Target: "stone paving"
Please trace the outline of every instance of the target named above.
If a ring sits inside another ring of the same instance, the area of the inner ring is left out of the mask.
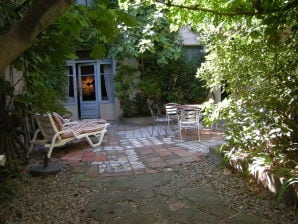
[[[122,129],[118,126],[112,126],[109,131],[111,134],[108,133],[104,140],[104,144],[101,147],[91,148],[83,142],[74,148],[61,159],[64,160],[74,167],[83,166],[89,167],[90,169],[88,173],[91,177],[102,176],[136,175],[141,174],[158,172],[158,169],[183,163],[199,161],[201,156],[209,153],[209,148],[221,145],[224,141],[220,139],[214,140],[207,139],[181,142],[173,136],[173,132],[168,135],[171,137],[165,136],[151,136],[150,131],[145,131],[153,127],[124,127],[129,130],[116,132],[118,131],[114,129]]]
[[[79,142],[71,145],[65,150],[69,151],[61,158],[71,166],[72,172],[78,179],[81,185],[93,189],[96,193],[95,199],[88,203],[86,210],[88,215],[100,223],[118,224],[184,224],[194,224],[224,223],[235,224],[241,223],[250,224],[269,224],[278,222],[270,218],[244,211],[239,208],[228,208],[226,203],[221,198],[219,194],[210,186],[210,182],[218,186],[213,162],[209,163],[205,156],[209,153],[210,147],[215,147],[224,143],[222,134],[216,131],[211,134],[202,135],[201,141],[196,141],[196,133],[188,132],[182,144],[176,133],[154,134],[151,127],[146,127],[112,124],[109,128],[102,146],[95,148],[90,148],[86,142]],[[224,181],[235,186],[240,184],[238,180],[234,180],[223,177]],[[221,171],[216,173],[217,177],[222,175]],[[189,165],[186,169],[184,165]]]

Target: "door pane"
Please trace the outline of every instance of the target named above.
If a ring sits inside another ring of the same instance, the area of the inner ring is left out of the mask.
[[[85,101],[94,101],[96,100],[95,83],[94,66],[92,65],[88,65],[90,66],[81,66],[81,80],[82,96],[82,100]]]

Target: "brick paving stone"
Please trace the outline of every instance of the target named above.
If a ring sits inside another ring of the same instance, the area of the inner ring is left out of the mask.
[[[69,160],[68,163],[69,164],[71,168],[84,166],[85,164],[85,163],[78,161],[73,161]]]
[[[118,146],[119,145],[118,141],[113,142],[109,141],[108,142],[109,146]]]
[[[170,166],[173,165],[177,165],[182,163],[185,162],[183,159],[170,159],[172,160],[167,160],[163,161],[168,165]]]
[[[69,158],[68,160],[71,161],[82,161],[81,158],[82,160],[82,155],[80,154],[76,155],[74,155]]]
[[[165,151],[156,151],[156,153],[160,155],[162,157],[173,155],[173,153],[167,150],[163,150]]]
[[[178,151],[184,148],[177,146],[172,147],[168,148],[168,150],[173,151],[177,151],[178,149]]]
[[[114,145],[116,146],[105,146],[104,149],[106,151],[120,151],[124,150],[124,148],[118,145]]]
[[[117,174],[115,173],[102,173],[98,176],[109,177],[117,176]]]
[[[144,159],[148,162],[162,162],[162,159],[159,157],[144,157]]]
[[[118,155],[118,161],[128,161],[128,158],[125,156],[120,155],[119,157]]]
[[[143,164],[131,164],[132,169],[135,170],[140,170],[145,168],[145,165]]]
[[[127,150],[125,151],[126,155],[135,155],[136,153],[134,149],[129,149],[131,150]]]
[[[107,160],[117,160],[117,156],[115,155],[108,155],[107,158]]]
[[[134,174],[139,175],[145,174],[146,172],[145,168],[140,168],[142,169],[133,169]]]
[[[71,156],[71,154],[67,154],[60,158],[62,160],[66,160],[66,161],[71,159],[72,154]]]
[[[148,164],[151,168],[155,169],[153,168],[162,168],[167,166],[167,164],[166,164],[162,161],[158,162],[160,161],[155,161],[157,162],[149,162]]]
[[[93,178],[98,177],[99,177],[99,174],[97,169],[93,169],[91,168],[87,173],[88,176]]]
[[[143,155],[143,157],[159,157],[159,154],[155,152],[152,153]]]
[[[88,157],[85,157],[81,158],[81,161],[84,162],[93,162],[95,160],[94,157],[86,156]]]
[[[143,155],[150,154],[154,153],[152,149],[142,149],[138,151],[140,152],[139,153]]]
[[[153,145],[151,148],[155,150],[164,148],[164,145]]]
[[[93,161],[92,163],[91,161],[91,166],[99,165],[103,165],[105,163],[102,161]]]
[[[195,155],[199,157],[204,156],[206,154],[202,152],[196,152]]]
[[[183,157],[183,160],[186,162],[193,162],[198,161],[201,159],[195,156],[190,156],[188,157]]]
[[[173,138],[163,138],[163,142],[166,144],[174,144],[175,142],[171,139]]]
[[[173,153],[178,154],[176,155],[183,157],[190,156],[193,154],[185,150],[180,150],[182,149],[173,151]]]
[[[130,171],[133,169],[130,167],[116,166],[115,168],[114,166],[114,171],[117,172],[123,172]]]
[[[155,137],[149,137],[148,139],[152,142],[153,142],[153,144],[157,145],[161,145],[164,143],[157,138]]]
[[[97,151],[95,152],[96,156],[106,156],[107,154],[107,152],[103,151]]]
[[[92,157],[90,156],[95,157],[96,154],[94,152],[88,151],[84,153],[83,156],[84,157]]]
[[[102,152],[103,151],[103,147],[96,147],[91,150],[94,152]]]
[[[161,159],[164,160],[173,160],[181,158],[177,155],[173,154],[172,154],[171,155],[161,156]]]
[[[106,161],[107,160],[107,156],[99,156],[97,155],[95,156],[93,161]]]
[[[120,173],[118,173],[118,175],[125,176],[130,176],[136,174],[132,171],[124,171]]]
[[[110,135],[108,139],[109,139],[109,141],[113,142],[117,142],[119,139],[119,137],[117,136]]]
[[[131,141],[132,146],[139,148],[145,146],[143,144],[137,141],[133,141],[132,143]]]
[[[130,145],[126,146],[124,146],[126,150],[127,149],[133,149],[134,147]]]

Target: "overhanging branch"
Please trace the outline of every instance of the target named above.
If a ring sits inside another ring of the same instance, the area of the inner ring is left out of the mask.
[[[238,16],[253,16],[270,14],[275,13],[283,12],[290,9],[296,8],[298,4],[298,1],[293,0],[289,2],[285,5],[283,7],[272,10],[264,11],[241,11],[227,12],[211,9],[200,7],[197,5],[188,5],[174,4],[170,1],[156,0],[156,2],[164,5],[168,7],[172,7],[184,9],[194,11],[199,11],[209,13],[211,13],[215,15],[227,16],[231,17]]]

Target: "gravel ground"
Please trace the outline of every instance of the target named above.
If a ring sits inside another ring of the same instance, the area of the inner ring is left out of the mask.
[[[0,203],[0,224],[11,223],[19,224],[48,223],[58,224],[61,223],[85,223],[92,224],[98,222],[89,217],[85,209],[88,202],[92,201],[97,191],[100,191],[100,185],[95,189],[90,189],[82,186],[71,172],[68,166],[64,164],[62,172],[54,176],[50,176],[46,178],[36,177],[34,178],[27,174],[22,182],[19,183],[17,192],[15,197],[4,203]],[[235,215],[239,212],[253,214],[267,218],[273,221],[273,223],[290,224],[298,224],[297,213],[284,205],[275,201],[274,196],[258,186],[251,180],[233,173],[229,170],[218,167],[210,160],[203,158],[200,162],[182,165],[178,171],[173,172],[176,178],[188,176],[196,181],[191,183],[200,186],[208,186],[218,193],[225,202],[227,207],[235,211]]]

